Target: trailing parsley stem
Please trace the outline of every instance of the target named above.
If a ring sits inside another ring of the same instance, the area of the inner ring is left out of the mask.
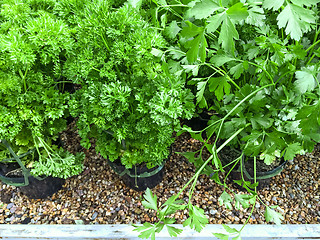
[[[198,170],[195,174],[180,190],[176,195],[173,200],[172,202],[174,202],[190,184],[192,182],[199,177],[199,176],[207,164],[213,159],[213,155],[211,155],[203,164]],[[217,153],[222,150],[225,146],[239,134],[244,128],[240,128],[242,129],[239,129],[230,137],[216,150],[216,154]],[[162,220],[166,215],[166,210],[165,213],[161,219],[159,220]],[[190,196],[189,197],[190,199]]]
[[[257,195],[255,195],[254,198],[254,203],[252,204],[252,208],[250,213],[249,216],[246,221],[242,227],[239,231],[240,233],[242,231],[247,224],[253,213],[253,211],[255,208],[256,201],[257,199]]]
[[[254,91],[248,95],[237,104],[231,111],[226,114],[228,115],[225,115],[224,119],[225,119],[231,115],[239,106],[251,97],[256,94],[260,91],[263,90],[263,89],[274,85],[275,84],[270,84],[266,85]]]

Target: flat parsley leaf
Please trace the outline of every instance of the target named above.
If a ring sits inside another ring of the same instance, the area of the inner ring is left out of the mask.
[[[142,203],[145,208],[152,209],[157,211],[158,210],[157,203],[157,196],[152,194],[152,192],[148,187],[147,190],[145,192],[144,196],[145,200],[142,201]]]
[[[209,88],[210,92],[214,92],[218,100],[221,101],[225,95],[225,94],[228,95],[230,94],[231,86],[228,82],[226,75],[221,77],[214,78],[210,78],[208,82],[209,84]]]
[[[216,11],[222,8],[214,1],[212,0],[203,0],[198,2],[197,2],[190,11],[191,16],[193,16],[197,19],[203,19],[208,17]]]
[[[281,225],[281,220],[285,219],[284,218],[281,214],[275,211],[269,207],[267,205],[266,209],[265,214],[264,214],[266,222],[270,222],[271,221],[278,225]]]
[[[294,83],[295,86],[297,91],[302,94],[303,94],[308,91],[313,91],[316,86],[316,81],[313,75],[313,73],[314,67],[313,66],[306,68],[302,68],[302,70],[296,72],[295,74],[297,79]]]
[[[228,193],[224,191],[221,195],[218,200],[220,205],[223,205],[223,203],[226,207],[227,208],[231,210],[232,208],[232,203],[233,201],[231,197]]]
[[[194,37],[194,39],[187,42],[186,47],[190,50],[188,50],[186,55],[188,60],[190,64],[191,63],[195,62],[199,56],[201,61],[204,62],[206,57],[206,48],[208,45],[205,36],[205,28],[203,27],[199,27],[188,21],[186,21],[187,26],[182,29],[181,34],[184,37],[189,38]]]
[[[286,7],[283,10],[278,16],[277,19],[279,28],[285,28],[286,34],[290,35],[292,39],[299,41],[302,36],[302,34],[307,32],[312,29],[311,28],[311,24],[315,24],[316,18],[314,15],[314,11],[307,9],[297,5],[288,3]]]
[[[244,208],[249,208],[250,205],[254,203],[254,197],[253,195],[245,194],[235,194],[235,208],[239,210],[241,205]]]
[[[303,149],[301,145],[299,145],[301,144],[297,142],[289,145],[288,146],[285,150],[284,160],[292,160],[295,156],[295,155],[300,153]]]
[[[226,13],[221,27],[221,29],[220,34],[218,39],[218,43],[221,44],[223,49],[230,53],[234,53],[235,47],[234,39],[237,40],[239,39],[239,35],[236,29],[234,24],[231,19]]]
[[[176,37],[177,35],[181,30],[181,29],[178,25],[176,21],[172,21],[169,25],[168,28],[167,26],[164,32],[168,37],[172,39]]]
[[[204,210],[196,206],[190,205],[189,208],[189,216],[190,216],[183,224],[184,228],[186,226],[190,226],[191,229],[195,229],[198,233],[199,232],[203,229],[206,224],[208,224],[208,220],[207,218],[204,214]]]
[[[276,0],[278,1],[270,0],[265,0],[263,3],[263,7],[267,9],[271,9],[272,8],[273,10],[277,10],[283,5],[284,1],[285,0]]]

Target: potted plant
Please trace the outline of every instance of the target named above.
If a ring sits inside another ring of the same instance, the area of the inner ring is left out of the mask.
[[[212,112],[211,120],[206,128],[200,131],[194,131],[188,127],[183,128],[195,138],[205,143],[199,152],[183,153],[189,160],[196,164],[197,170],[195,175],[177,195],[173,196],[164,204],[158,207],[155,196],[148,190],[145,196],[144,206],[157,211],[160,221],[154,224],[147,223],[136,229],[141,232],[141,237],[152,237],[166,225],[175,222],[168,215],[178,210],[188,209],[190,218],[183,224],[199,231],[208,222],[201,209],[191,204],[191,197],[186,205],[177,198],[191,184],[190,196],[194,190],[199,174],[204,171],[218,183],[224,186],[225,190],[218,201],[230,209],[234,203],[235,208],[255,206],[256,201],[261,201],[257,194],[257,163],[263,162],[270,166],[277,158],[282,158],[286,161],[294,158],[298,154],[312,151],[316,143],[320,141],[319,102],[319,34],[318,23],[319,1],[244,1],[222,1],[208,0],[198,1],[180,0],[174,1],[155,1],[146,7],[142,4],[141,11],[152,17],[153,23],[163,30],[164,35],[171,40],[172,46],[167,48],[166,54],[171,57],[168,69],[174,69],[175,75],[189,74],[189,84],[195,86],[198,107]],[[219,177],[222,171],[227,176],[240,165],[240,179],[236,179],[237,184],[244,186],[249,193],[240,195],[234,192],[234,200],[229,194],[231,190],[226,183],[226,177],[222,181]],[[228,162],[222,162],[218,155],[227,146],[237,148],[243,152]],[[251,157],[253,161],[252,182],[244,177],[243,156]],[[265,218],[267,222],[281,223],[282,215],[266,205]],[[224,226],[233,237],[240,237],[241,231]],[[169,227],[168,230],[173,237],[182,231]],[[202,159],[203,150],[207,150],[212,154],[208,159]],[[227,235],[215,234],[218,238],[227,239]],[[207,139],[203,140],[201,132],[207,132]]]
[[[174,140],[172,134],[179,126],[179,117],[191,118],[194,109],[193,96],[189,90],[185,89],[185,81],[173,77],[168,71],[166,63],[160,64],[155,49],[164,48],[166,43],[161,35],[152,27],[128,4],[120,8],[114,8],[107,2],[92,1],[79,11],[75,11],[73,18],[76,18],[78,23],[75,27],[76,48],[72,57],[68,58],[66,65],[66,77],[81,85],[81,89],[75,92],[70,101],[70,110],[72,115],[78,118],[77,124],[81,138],[81,144],[86,148],[90,148],[93,139],[96,151],[107,160],[115,171],[122,176],[126,184],[133,189],[140,190],[153,187],[162,179],[164,162],[170,154],[170,147]]]
[[[6,183],[18,186],[28,186],[21,189],[31,197],[41,198],[54,192],[50,187],[41,190],[40,195],[35,195],[35,188],[33,184],[45,176],[64,178],[77,174],[82,171],[82,154],[75,156],[65,151],[56,144],[58,134],[66,128],[66,112],[68,107],[67,102],[70,94],[63,90],[64,80],[61,76],[64,61],[72,49],[74,42],[70,34],[70,30],[67,25],[53,14],[54,2],[41,3],[33,1],[1,2],[0,25],[0,46],[1,58],[0,73],[1,77],[0,90],[0,115],[1,123],[0,130],[1,180]],[[43,184],[52,182],[53,178],[49,180],[39,181]],[[62,181],[58,179],[56,190],[61,186]]]

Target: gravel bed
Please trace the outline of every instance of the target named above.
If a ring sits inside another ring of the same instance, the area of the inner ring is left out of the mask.
[[[143,193],[134,191],[124,186],[118,176],[112,171],[103,158],[96,154],[93,149],[85,150],[79,144],[79,138],[71,123],[69,130],[64,133],[62,137],[71,152],[84,151],[86,155],[84,171],[80,175],[67,179],[62,190],[47,199],[41,200],[33,200],[26,197],[15,187],[5,185],[0,183],[0,223],[5,224],[118,224],[140,223],[156,220],[154,212],[143,208],[141,203]],[[320,149],[319,144],[317,148],[311,155],[299,156],[289,163],[286,169],[279,175],[273,178],[270,186],[258,192],[259,195],[267,205],[279,205],[278,210],[284,213],[285,219],[282,223],[291,224],[320,224],[320,192],[319,188],[320,182]],[[157,195],[160,202],[165,202],[172,194],[177,193],[180,189],[192,176],[194,172],[193,166],[183,156],[174,153],[198,149],[202,145],[185,133],[178,137],[173,146],[173,153],[166,163],[166,174],[163,181],[152,190]],[[205,176],[200,176],[192,202],[203,208],[209,218],[209,222],[213,224],[238,224],[244,223],[249,215],[250,210],[229,210],[218,204],[218,199],[224,189]],[[263,213],[265,208],[263,204],[257,203],[253,214],[249,222],[255,224],[265,224]],[[175,214],[178,224],[188,217],[186,211]],[[188,196],[187,192],[181,197],[187,201]]]

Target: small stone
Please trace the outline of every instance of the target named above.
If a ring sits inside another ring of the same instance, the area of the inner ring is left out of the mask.
[[[212,210],[209,211],[211,215],[215,215],[217,212],[217,210],[210,209]]]
[[[14,205],[14,203],[10,203],[7,205],[7,209],[11,209]]]
[[[98,215],[98,212],[94,212],[91,218],[92,221],[95,220]]]
[[[136,214],[140,215],[142,212],[143,211],[139,208],[135,208],[134,211]]]
[[[10,210],[11,213],[15,213],[15,212],[17,208],[16,206],[13,206]]]

